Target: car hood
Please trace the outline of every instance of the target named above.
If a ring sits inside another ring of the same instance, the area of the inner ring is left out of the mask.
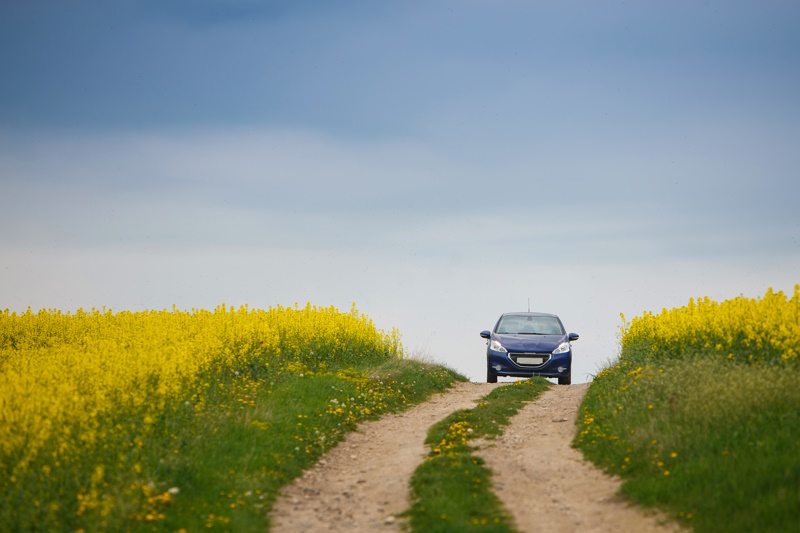
[[[492,335],[510,352],[551,352],[557,348],[559,344],[567,340],[566,335],[517,335],[496,334]]]

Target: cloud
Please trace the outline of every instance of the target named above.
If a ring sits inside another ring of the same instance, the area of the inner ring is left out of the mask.
[[[789,179],[788,164],[792,156],[765,161],[760,181],[753,174],[764,146],[726,158],[688,151],[672,166],[664,159],[676,154],[638,145],[625,157],[584,144],[538,154],[513,153],[495,165],[471,162],[465,152],[421,140],[350,140],[293,130],[233,130],[189,133],[12,139],[0,151],[0,222],[8,229],[0,238],[5,245],[90,246],[151,244],[183,247],[230,246],[343,249],[371,248],[386,253],[424,254],[433,257],[465,257],[484,245],[524,259],[544,255],[566,262],[590,256],[594,261],[651,260],[660,257],[777,255],[797,252],[800,220],[791,205],[800,185]]]

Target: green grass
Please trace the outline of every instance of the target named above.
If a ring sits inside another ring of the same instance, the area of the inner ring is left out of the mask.
[[[184,429],[182,451],[165,464],[160,458],[149,466],[154,469],[154,478],[163,481],[157,492],[168,485],[179,486],[181,491],[171,504],[169,511],[158,525],[160,530],[169,531],[185,528],[189,531],[213,529],[236,531],[263,531],[268,524],[268,515],[280,488],[298,476],[363,420],[377,417],[380,413],[400,411],[465,378],[448,369],[407,360],[391,360],[378,365],[370,365],[336,371],[294,373],[269,386],[248,389],[237,384],[236,380],[221,388],[211,407],[194,421],[189,432]]]
[[[412,505],[403,515],[408,517],[412,531],[429,533],[448,532],[515,532],[511,518],[492,490],[491,471],[485,467],[482,459],[472,454],[474,447],[469,444],[470,440],[478,438],[492,439],[501,434],[512,416],[526,403],[531,401],[550,386],[544,378],[535,378],[496,388],[474,408],[458,411],[431,427],[426,443],[432,448],[426,461],[417,468],[411,480]]]
[[[121,508],[100,520],[87,520],[98,508],[68,508],[63,530],[106,531],[264,531],[269,529],[269,512],[281,487],[293,480],[363,420],[377,417],[381,413],[401,411],[467,378],[441,366],[394,358],[345,368],[331,368],[315,371],[301,365],[294,365],[265,374],[245,370],[209,375],[203,400],[189,398],[184,403],[166,408],[148,440],[139,444],[133,442],[139,472],[129,479],[115,479],[114,485],[104,484],[96,490],[117,496],[117,501],[130,502],[129,508]],[[0,531],[47,531],[47,527],[36,519],[37,509],[15,509],[15,522],[0,517]],[[101,446],[85,452],[94,457],[104,453]]]
[[[800,527],[800,370],[795,366],[755,366],[711,358],[688,358],[678,361],[625,360],[603,371],[592,384],[581,408],[581,428],[574,442],[597,465],[623,478],[622,492],[642,505],[659,507],[679,521],[699,532],[799,531]]]

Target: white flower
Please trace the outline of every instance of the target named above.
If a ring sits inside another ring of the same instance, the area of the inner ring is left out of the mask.
[[[170,487],[167,492],[171,495],[177,495],[180,491],[179,487]]]

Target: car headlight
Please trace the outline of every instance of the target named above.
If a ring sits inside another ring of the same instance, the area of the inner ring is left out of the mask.
[[[490,349],[494,351],[505,352],[507,352],[507,349],[503,347],[501,343],[497,340],[493,338],[490,342]]]
[[[570,349],[570,344],[567,342],[562,342],[552,353],[554,355],[568,352]]]

